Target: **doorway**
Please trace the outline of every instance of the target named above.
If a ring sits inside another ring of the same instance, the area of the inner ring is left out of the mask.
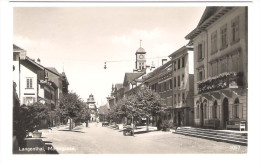
[[[203,104],[202,102],[200,105],[200,123],[202,128],[204,125],[204,115],[203,117],[204,113]]]
[[[223,107],[222,105],[223,111],[223,118],[224,128],[226,128],[226,124],[229,120],[229,110],[228,99],[226,98],[224,98],[223,103]]]

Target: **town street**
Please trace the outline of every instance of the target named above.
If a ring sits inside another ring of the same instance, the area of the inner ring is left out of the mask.
[[[67,126],[60,127],[52,130],[52,131],[43,133],[43,141],[48,145],[53,146],[53,149],[56,149],[58,153],[63,154],[75,153],[94,154],[148,154],[155,153],[159,154],[172,153],[172,154],[179,153],[224,153],[247,153],[247,147],[243,146],[209,140],[187,136],[175,134],[169,132],[155,131],[147,133],[137,134],[134,136],[123,136],[122,131],[117,130],[107,127],[102,127],[100,123],[90,123],[90,127],[87,128],[82,126],[76,127],[73,131],[69,131]]]

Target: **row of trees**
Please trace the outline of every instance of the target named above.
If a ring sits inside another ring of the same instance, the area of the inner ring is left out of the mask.
[[[18,140],[19,146],[24,146],[24,142],[23,140],[26,136],[27,132],[39,131],[38,130],[42,122],[45,121],[49,122],[48,126],[54,118],[58,119],[63,122],[66,122],[67,119],[73,119],[74,123],[85,122],[90,119],[90,115],[87,106],[84,102],[76,93],[71,92],[67,94],[64,94],[60,100],[59,108],[53,110],[45,104],[38,102],[32,104],[27,106],[24,105],[20,106],[18,99],[14,97],[13,118],[13,122],[14,134]]]
[[[116,103],[111,110],[108,115],[108,119],[109,119],[115,122],[120,122],[122,118],[126,118],[131,119],[133,120],[135,124],[143,118],[146,118],[147,122],[146,121],[147,125],[150,123],[149,120],[152,117],[159,115],[164,112],[166,108],[164,100],[162,98],[161,99],[159,94],[153,91],[146,87],[142,87],[135,92],[134,92],[128,96],[123,98]]]

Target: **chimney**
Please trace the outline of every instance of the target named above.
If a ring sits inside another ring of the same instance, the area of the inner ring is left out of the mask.
[[[41,61],[39,57],[37,60],[38,65],[39,64],[40,64]]]
[[[167,61],[167,59],[162,59],[162,65],[166,63]]]

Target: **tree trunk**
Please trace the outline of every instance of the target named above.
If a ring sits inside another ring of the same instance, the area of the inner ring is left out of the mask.
[[[147,117],[147,131],[149,131],[149,117]]]

